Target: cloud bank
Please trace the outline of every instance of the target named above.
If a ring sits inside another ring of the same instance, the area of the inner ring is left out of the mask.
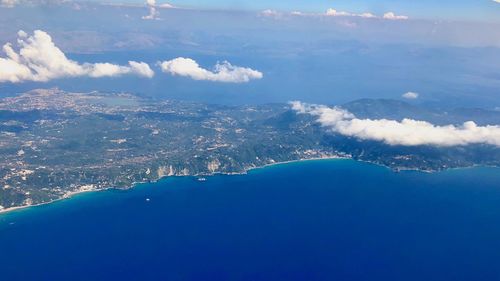
[[[338,11],[332,8],[328,8],[325,14],[328,16],[353,16],[354,14],[348,12],[342,11]]]
[[[374,14],[369,12],[359,13],[355,13],[344,11],[340,11],[333,8],[329,8],[323,13],[306,13],[299,11],[293,11],[288,14],[294,16],[300,16],[319,17],[323,16],[330,17],[357,17],[369,19],[376,19],[397,20],[406,20],[410,18],[408,16],[398,15],[392,12],[388,12],[381,16],[378,16]],[[273,10],[265,10],[259,13],[261,14],[259,15],[268,17],[281,18],[284,14],[280,12]]]
[[[397,15],[393,12],[389,12],[385,13],[382,17],[379,17],[371,13],[367,12],[359,14],[355,13],[352,13],[344,11],[338,11],[334,9],[331,8],[326,11],[325,15],[328,16],[348,16],[352,17],[373,18],[377,18],[389,20],[406,20],[410,18],[407,16],[401,15]]]
[[[248,82],[254,79],[260,79],[264,76],[261,72],[248,68],[230,65],[230,63],[226,61],[216,64],[212,71],[202,68],[194,59],[180,57],[172,60],[161,62],[160,66],[163,72],[173,75],[177,75],[191,78],[195,80],[201,80],[231,83],[239,83]]]
[[[382,119],[358,119],[350,112],[337,107],[332,108],[321,105],[306,104],[298,101],[293,101],[290,106],[299,114],[308,114],[316,117],[319,123],[330,130],[345,136],[353,137],[364,140],[369,140],[380,141],[390,145],[414,146],[423,145],[437,146],[441,147],[460,146],[475,144],[487,144],[500,147],[500,126],[477,126],[473,121],[469,121],[460,126],[449,125],[445,126],[437,126],[428,122],[409,119],[404,119],[401,121]]]
[[[9,82],[16,83],[26,81],[36,81],[43,82],[59,78],[84,76],[97,78],[100,77],[111,77],[129,74],[150,78],[154,76],[154,73],[147,63],[141,62],[129,61],[127,66],[118,65],[109,63],[87,63],[79,64],[78,62],[68,59],[64,53],[54,44],[50,35],[41,30],[37,30],[30,36],[22,30],[18,32],[18,39],[19,51],[14,50],[11,43],[7,43],[2,47],[7,57],[0,57],[0,82]]]

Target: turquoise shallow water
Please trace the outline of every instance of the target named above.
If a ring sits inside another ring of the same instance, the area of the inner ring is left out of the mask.
[[[0,215],[0,280],[500,280],[500,168],[477,168],[454,170],[430,174],[418,172],[395,173],[383,167],[347,160],[321,160],[278,165],[252,171],[247,175],[209,177],[205,183],[191,178],[170,178],[154,184],[143,184],[126,191],[110,191],[82,194],[68,200]]]

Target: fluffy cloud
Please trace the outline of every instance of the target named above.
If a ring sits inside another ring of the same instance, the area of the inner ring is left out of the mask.
[[[248,82],[253,79],[260,79],[264,76],[261,72],[248,68],[231,65],[229,62],[225,61],[221,63],[217,63],[212,71],[202,68],[194,59],[180,57],[172,60],[161,62],[160,66],[163,72],[175,75],[189,77],[195,80],[202,80],[232,83],[239,83]]]
[[[377,16],[371,13],[366,12],[366,13],[359,14],[358,16],[364,18],[377,18]]]
[[[402,97],[406,99],[417,99],[419,96],[419,94],[415,92],[408,92],[402,95]]]
[[[6,82],[39,81],[43,82],[58,78],[67,77],[89,76],[90,77],[110,77],[131,74],[151,78],[154,74],[148,64],[141,62],[129,61],[128,65],[124,66],[107,63],[89,63],[79,64],[78,62],[68,59],[62,51],[54,44],[50,35],[45,32],[37,29],[31,37],[23,31],[18,31],[18,39],[19,51],[14,50],[11,43],[7,43],[2,47],[7,57],[0,57],[0,82]]]
[[[149,20],[158,19],[159,13],[156,9],[156,1],[154,0],[146,0],[146,5],[148,6],[149,10],[149,14],[145,16],[142,17],[142,19]]]
[[[421,145],[428,145],[444,147],[474,144],[488,144],[500,147],[500,126],[478,126],[472,121],[466,122],[460,126],[446,125],[448,126],[437,126],[428,122],[409,119],[404,119],[401,121],[382,119],[358,119],[351,113],[343,109],[336,107],[332,108],[320,105],[311,105],[295,101],[291,103],[292,109],[301,114],[309,114],[316,117],[318,122],[323,126],[334,132],[347,136],[354,137],[364,140],[371,140],[380,141],[390,145],[416,146]]]
[[[150,78],[154,76],[154,72],[149,66],[149,65],[143,62],[129,61],[129,66],[123,66],[107,63],[100,63],[92,64],[90,68],[91,71],[87,74],[91,77],[96,77],[94,78],[110,76],[108,77],[117,76],[127,74],[136,74],[136,75]],[[87,63],[83,66],[88,65]]]
[[[332,8],[328,8],[325,14],[328,16],[352,16],[355,15],[344,11],[338,11]]]
[[[156,9],[159,8],[174,8],[174,6],[170,4],[167,3],[159,4],[156,3],[156,0],[146,0],[146,4],[149,10],[149,14],[145,16],[142,17],[142,19],[149,20],[158,20],[159,18],[159,11]]]
[[[406,20],[410,17],[407,16],[401,15],[396,15],[396,14],[392,12],[388,12],[383,15],[383,19],[394,20]]]

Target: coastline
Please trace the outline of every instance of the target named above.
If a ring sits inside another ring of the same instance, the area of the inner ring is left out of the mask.
[[[229,176],[236,175],[245,175],[254,170],[264,169],[269,167],[289,164],[294,163],[328,160],[350,160],[358,162],[371,164],[391,170],[393,172],[397,172],[412,171],[426,173],[440,172],[438,171],[432,171],[417,169],[396,169],[379,163],[362,160],[357,160],[350,157],[336,156],[330,156],[326,157],[318,157],[283,161],[266,164],[261,166],[251,167],[241,172],[226,173],[222,172],[218,173],[186,175],[176,176],[164,176],[155,180],[146,182],[135,182],[126,188],[118,188],[110,187],[99,189],[93,189],[73,191],[66,193],[60,198],[55,199],[51,201],[36,204],[19,206],[0,209],[0,216],[14,212],[36,207],[47,205],[72,198],[75,196],[86,193],[101,192],[111,190],[127,190],[135,188],[138,185],[148,183],[156,183],[162,180],[173,177],[209,177],[217,175],[225,175]],[[444,171],[451,170],[455,170],[470,169],[482,167],[499,168],[494,166],[488,166],[474,165],[467,167],[458,167],[445,169]]]
[[[60,198],[55,199],[51,201],[36,204],[19,206],[12,207],[6,208],[0,210],[0,216],[4,214],[10,213],[12,212],[30,208],[33,207],[37,207],[50,204],[55,203],[59,201],[70,199],[74,196],[86,193],[99,192],[109,190],[114,188],[103,188],[105,189],[87,190],[69,192],[62,197]],[[135,184],[131,187],[132,189],[135,185]]]
[[[353,160],[353,159],[349,157],[334,156],[330,156],[328,157],[320,157],[308,158],[304,159],[290,160],[278,162],[273,163],[265,164],[261,166],[251,167],[242,172],[228,173],[215,173],[207,175],[203,174],[195,175],[192,176],[196,177],[204,176],[225,175],[243,175],[247,174],[252,171],[274,166],[290,164],[291,163],[306,162],[311,161],[332,160]]]
[[[346,160],[353,159],[348,157],[332,156],[330,157],[320,157],[301,159],[284,161],[280,162],[271,163],[260,166],[254,167],[249,168],[242,172],[226,173],[198,174],[191,175],[177,176],[165,176],[149,182],[135,182],[129,187],[121,189],[119,190],[126,190],[135,188],[137,185],[147,183],[156,183],[164,179],[171,177],[208,177],[218,175],[244,175],[253,170],[263,169],[267,167],[282,165],[293,163],[310,161],[333,160],[333,159]],[[30,208],[42,206],[58,202],[59,201],[70,199],[75,196],[86,193],[97,192],[101,192],[109,190],[117,189],[119,188],[109,187],[108,188],[87,190],[75,191],[69,192],[60,198],[55,199],[51,201],[36,204],[19,206],[12,207],[6,208],[0,210],[0,217],[5,214]]]

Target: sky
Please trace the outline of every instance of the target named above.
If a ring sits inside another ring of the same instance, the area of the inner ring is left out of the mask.
[[[493,0],[442,0],[438,1],[434,0],[362,0],[358,1],[348,0],[310,0],[306,1],[300,0],[254,0],[250,1],[242,0],[170,0],[169,3],[181,7],[219,9],[229,9],[252,10],[272,9],[284,11],[288,11],[321,12],[331,8],[338,10],[360,13],[366,12],[379,13],[390,11],[401,14],[405,14],[415,18],[430,19],[445,19],[466,20],[489,21],[500,21],[500,3]],[[132,0],[111,0],[117,2],[141,3],[144,1]],[[160,3],[168,3],[163,1],[157,1]]]
[[[37,88],[58,87],[71,91],[124,91],[164,98],[235,104],[301,101],[325,104],[340,104],[362,98],[382,98],[401,99],[408,102],[450,107],[473,106],[500,108],[499,88],[500,84],[500,23],[488,23],[488,18],[499,20],[500,4],[489,0],[463,1],[440,1],[438,6],[434,1],[374,1],[316,0],[308,1],[172,0],[168,2],[182,9],[166,8],[161,0],[148,7],[144,1],[128,1],[137,5],[100,5],[102,0],[90,1],[45,0],[51,5],[37,5],[41,0],[0,0],[21,2],[10,7],[0,7],[0,95],[10,95]],[[364,13],[372,13],[374,17],[367,17]]]

